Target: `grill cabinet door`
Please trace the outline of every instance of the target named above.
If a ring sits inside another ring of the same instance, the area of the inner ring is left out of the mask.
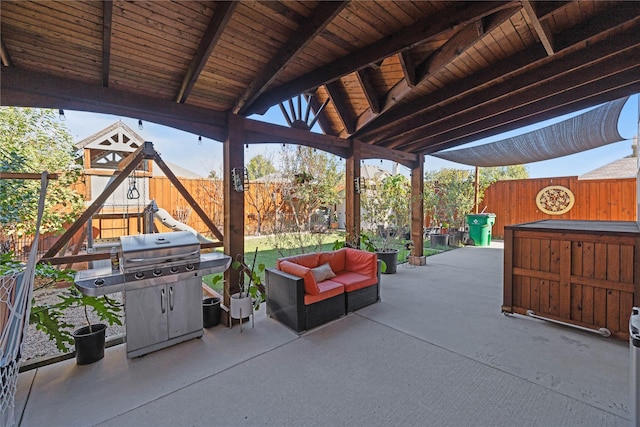
[[[190,333],[198,330],[202,330],[203,326],[202,309],[202,298],[201,277],[194,277],[184,280],[167,284],[167,288],[169,305],[168,311],[169,315],[169,339]]]
[[[155,344],[164,341],[168,340],[168,294],[166,285],[160,285],[147,287],[126,292],[125,314],[126,318],[126,331],[127,351],[129,352]]]

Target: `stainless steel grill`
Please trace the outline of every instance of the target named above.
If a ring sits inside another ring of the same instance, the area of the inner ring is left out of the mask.
[[[231,263],[231,257],[218,253],[200,254],[200,242],[192,232],[171,232],[120,237],[121,254],[120,271],[113,271],[108,267],[77,272],[75,283],[84,294],[94,296],[124,291],[127,357],[136,357],[203,334],[201,276],[225,271]]]

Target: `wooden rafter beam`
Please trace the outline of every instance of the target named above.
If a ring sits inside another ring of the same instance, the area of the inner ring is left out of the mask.
[[[380,98],[373,84],[371,74],[373,70],[370,66],[361,70],[357,71],[356,75],[369,105],[369,109],[375,114],[379,114],[381,111]]]
[[[102,58],[102,87],[109,87],[110,58],[111,52],[112,19],[113,2],[110,0],[103,0],[103,35]]]
[[[357,131],[355,136],[367,142],[380,141],[399,134],[413,128],[421,120],[429,120],[430,114],[435,108],[449,103],[451,99],[457,99],[491,86],[497,80],[503,81],[521,73],[524,69],[538,67],[549,62],[549,58],[540,43],[523,51],[494,64],[489,68],[459,80],[456,85],[438,90],[432,93],[427,97],[410,102],[385,113]],[[613,28],[635,24],[640,14],[640,3],[627,2],[615,6],[621,13],[605,13],[583,25],[568,29],[564,32],[555,36],[557,52],[570,49]]]
[[[464,114],[457,114],[455,121],[444,120],[423,131],[420,136],[407,139],[405,143],[395,148],[414,152],[423,148],[427,150],[435,149],[444,143],[497,128],[504,119],[507,123],[517,119],[522,110],[535,105],[537,109],[542,109],[541,105],[552,104],[557,97],[573,95],[576,100],[610,91],[640,81],[640,66],[632,61],[620,62],[614,67],[609,65],[606,60],[601,63],[595,63],[585,68],[579,68],[546,82],[544,86],[533,85],[524,90],[512,92],[501,98],[499,102],[482,102],[482,108],[469,111]],[[640,46],[627,54],[640,55]],[[611,57],[609,61],[626,61],[621,57]],[[458,125],[458,120],[464,120],[464,125]],[[530,111],[522,117],[530,115]]]
[[[505,111],[482,122],[475,123],[468,127],[454,130],[427,148],[422,154],[426,154],[450,148],[496,134],[513,130],[529,125],[587,108],[639,92],[640,88],[640,66],[623,72],[608,76],[604,79],[562,92],[557,93],[548,98]]]
[[[536,6],[536,10],[538,17],[538,19],[542,20],[546,19],[549,15],[569,6],[574,3],[574,1],[568,0],[548,1],[537,2]]]
[[[331,101],[328,97],[317,110],[315,116],[307,126],[308,130],[311,130],[322,114],[321,114],[324,109],[328,104]]]
[[[350,112],[348,103],[346,102],[343,88],[339,80],[329,83],[325,86],[334,107],[344,127],[349,135],[355,131],[355,119]]]
[[[266,88],[273,82],[280,73],[292,59],[321,33],[344,8],[348,5],[349,1],[321,2],[306,20],[300,24],[298,29],[273,57],[271,61],[258,75],[251,83],[239,98],[232,110],[235,114],[244,114],[254,101],[265,92]]]
[[[523,7],[526,15],[534,30],[538,36],[548,55],[554,55],[553,40],[553,34],[544,23],[539,20],[536,10],[531,1],[527,0],[522,0]]]
[[[307,95],[306,99],[314,113],[314,117],[313,122],[317,122],[322,130],[326,135],[330,135],[335,136],[335,132],[333,129],[331,124],[323,112],[330,98],[328,98],[322,103],[318,100],[316,96],[312,95]],[[314,126],[310,126],[311,129]]]
[[[419,155],[398,150],[389,149],[385,147],[367,144],[360,144],[361,148],[361,159],[385,159],[399,163],[410,168],[414,166],[419,159]]]
[[[406,81],[408,86],[412,88],[416,86],[418,83],[416,72],[416,65],[410,55],[408,51],[403,51],[398,54],[401,67],[403,71],[405,81]]]
[[[521,8],[519,6],[501,10],[496,13],[469,23],[458,30],[449,40],[426,59],[419,64],[415,65],[415,75],[417,85],[439,70],[447,65],[472,46],[486,34],[490,32],[507,20]],[[366,111],[357,118],[356,134],[379,117],[384,118],[378,114],[388,111],[412,91],[412,85],[405,79],[391,89],[387,96],[381,111],[377,113],[372,110]]]
[[[245,113],[248,114],[261,112],[278,103],[298,94],[312,90],[317,87],[376,63],[387,57],[425,42],[442,34],[503,9],[513,7],[516,2],[456,2],[452,6],[415,23],[392,35],[384,38],[361,49],[316,69],[277,88],[262,94]]]
[[[184,103],[192,90],[210,55],[220,38],[238,3],[225,1],[226,2],[216,2],[216,8],[213,16],[206,29],[194,56],[186,73],[183,78],[179,91],[176,97],[176,103]]]
[[[3,66],[8,67],[13,67],[14,65],[8,50],[2,38],[0,38],[0,59],[2,63]]]
[[[618,35],[613,39],[594,44],[587,51],[575,51],[549,63],[545,62],[499,85],[495,85],[476,92],[471,96],[459,99],[434,112],[424,113],[414,116],[412,122],[406,122],[395,127],[394,132],[389,132],[386,145],[392,148],[398,148],[415,142],[417,137],[422,140],[428,137],[433,137],[441,132],[464,125],[468,123],[468,113],[473,111],[473,115],[485,115],[489,106],[501,104],[507,98],[527,91],[533,96],[544,97],[543,92],[559,90],[562,86],[552,83],[566,75],[574,75],[573,80],[566,80],[565,85],[571,86],[597,78],[599,74],[611,69],[623,69],[623,64],[629,61],[624,55],[637,51],[640,44],[640,31],[632,29]],[[623,50],[624,45],[627,49]]]
[[[285,143],[290,144],[299,144],[304,140],[304,145],[329,152],[343,158],[347,158],[351,145],[351,141],[344,139],[300,129],[286,127],[250,119],[244,119],[244,143],[251,144],[274,143],[281,144]]]
[[[135,117],[217,140],[223,139],[226,134],[226,114],[188,105],[161,100],[111,88],[104,88],[99,84],[90,84],[43,73],[8,67],[2,70],[2,79],[0,79],[0,105],[10,105],[41,108],[59,108]]]

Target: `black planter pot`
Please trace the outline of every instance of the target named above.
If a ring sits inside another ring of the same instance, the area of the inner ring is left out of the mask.
[[[376,252],[378,259],[383,261],[386,265],[386,271],[383,271],[384,274],[395,274],[397,270],[398,256],[398,249],[392,249],[385,252]]]
[[[447,234],[432,234],[430,237],[430,246],[433,248],[440,246],[446,246],[448,245],[448,241],[449,235]]]
[[[203,299],[203,324],[204,328],[209,328],[219,325],[221,316],[220,309],[220,305],[221,301],[220,298],[214,297]]]
[[[95,324],[90,327],[86,326],[75,330],[72,335],[74,339],[76,351],[76,363],[79,365],[84,365],[93,363],[103,358],[104,354],[106,334],[106,324]]]

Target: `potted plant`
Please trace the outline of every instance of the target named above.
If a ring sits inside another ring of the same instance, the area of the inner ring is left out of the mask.
[[[266,266],[263,264],[256,265],[256,260],[258,248],[256,248],[252,262],[250,266],[246,263],[242,254],[238,254],[235,260],[232,264],[232,268],[240,271],[239,282],[240,292],[231,295],[231,305],[230,309],[232,317],[237,319],[247,317],[243,314],[252,312],[252,310],[258,310],[261,303],[265,301],[265,288],[262,282],[261,274],[263,274]],[[239,314],[242,310],[242,316]]]
[[[338,229],[339,222],[338,217],[338,215],[336,211],[333,211],[331,218],[330,224],[330,228],[334,230]]]
[[[73,331],[72,335],[75,346],[76,362],[79,365],[89,364],[98,361],[104,357],[107,324],[103,323],[92,323],[88,312],[91,311],[102,321],[104,321],[111,325],[117,324],[123,325],[118,315],[122,308],[120,303],[105,295],[98,297],[87,296],[81,293],[75,286],[71,286],[64,294],[60,296],[62,302],[58,304],[61,311],[71,307],[80,307],[83,311],[84,317],[87,324]]]
[[[41,289],[55,286],[59,288],[63,284],[68,287],[59,297],[60,301],[52,304],[37,304],[33,298],[30,312],[29,323],[35,325],[36,329],[44,333],[53,341],[60,352],[67,353],[72,345],[76,345],[76,359],[78,364],[91,363],[104,357],[105,331],[106,326],[102,324],[93,324],[89,317],[89,311],[93,312],[101,321],[105,321],[110,325],[122,325],[119,315],[122,309],[120,303],[106,296],[96,297],[84,296],[73,284],[75,271],[70,269],[58,269],[48,264],[38,264],[36,267],[34,288]],[[14,260],[13,253],[8,252],[0,255],[0,274],[4,274],[14,271],[19,271],[23,268],[22,264]],[[65,312],[73,308],[79,308],[83,310],[87,325],[71,332],[74,326],[65,320]],[[85,354],[83,343],[78,344],[77,337],[81,340],[87,333],[92,336],[98,335],[98,349],[89,355]]]

